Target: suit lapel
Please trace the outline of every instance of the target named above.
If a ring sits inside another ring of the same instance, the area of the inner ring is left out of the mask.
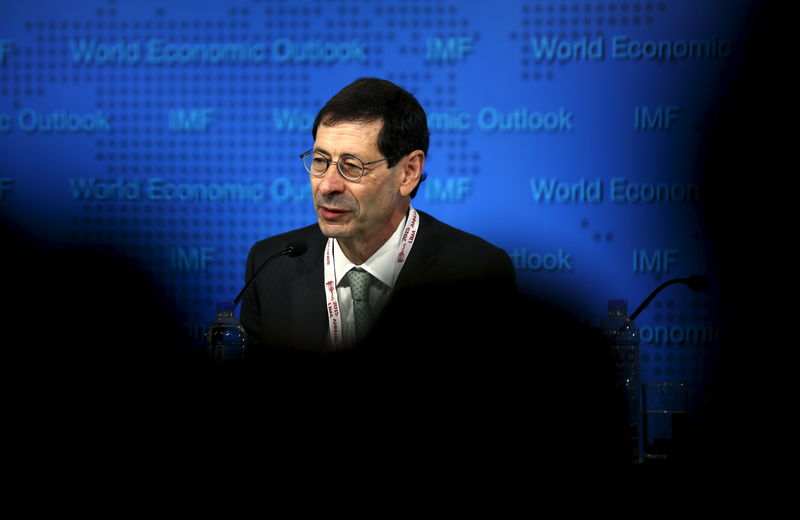
[[[323,255],[326,238],[320,233],[315,235],[308,245],[308,251],[300,257],[303,271],[291,284],[291,330],[295,331],[301,344],[315,347],[324,348],[328,330],[327,310],[325,302],[323,265]]]
[[[420,222],[417,235],[410,253],[408,256],[395,284],[395,291],[404,289],[413,286],[435,262],[437,258],[437,247],[435,237],[435,226],[430,216],[422,212],[418,211],[420,218]]]

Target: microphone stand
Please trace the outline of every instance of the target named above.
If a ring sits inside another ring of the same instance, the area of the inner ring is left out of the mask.
[[[246,292],[254,283],[261,270],[272,260],[280,256],[287,255],[291,257],[299,256],[305,252],[307,247],[304,242],[297,242],[289,244],[282,250],[273,254],[261,263],[243,289],[239,293],[233,301],[233,306],[238,305]]]

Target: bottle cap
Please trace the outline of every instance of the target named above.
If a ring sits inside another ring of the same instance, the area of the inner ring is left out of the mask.
[[[608,311],[610,314],[627,315],[627,299],[608,299]]]
[[[235,304],[231,301],[225,301],[223,302],[218,302],[216,305],[216,310],[219,311],[233,311],[235,307]]]

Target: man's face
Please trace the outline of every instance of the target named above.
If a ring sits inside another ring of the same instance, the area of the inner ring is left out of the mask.
[[[312,194],[320,228],[324,235],[336,238],[345,243],[354,245],[382,243],[394,232],[405,211],[407,203],[401,192],[403,160],[392,168],[387,168],[386,161],[367,166],[363,176],[356,181],[349,181],[341,175],[336,165],[331,164],[323,177],[310,176]],[[365,163],[383,159],[377,145],[378,136],[383,124],[382,120],[368,123],[344,122],[330,126],[319,125],[313,150],[336,162],[343,155],[355,156]]]

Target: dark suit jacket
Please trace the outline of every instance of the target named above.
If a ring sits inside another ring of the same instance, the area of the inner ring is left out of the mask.
[[[303,449],[330,435],[345,423],[346,445],[405,446],[441,454],[455,449],[459,456],[478,453],[518,457],[535,445],[538,464],[550,457],[561,465],[573,452],[581,460],[617,461],[621,436],[613,396],[613,362],[590,331],[544,304],[516,294],[512,261],[503,250],[421,212],[419,234],[395,285],[392,298],[370,336],[362,344],[343,352],[327,353],[328,326],[322,257],[326,241],[316,224],[258,242],[250,252],[247,262],[247,279],[264,260],[291,242],[305,241],[308,251],[297,257],[278,257],[261,272],[258,281],[243,301],[240,318],[248,334],[252,372],[235,373],[235,382],[247,381],[253,385],[234,392],[238,401],[248,395],[254,397],[252,407],[275,424],[304,425]]]
[[[257,355],[265,350],[284,349],[311,352],[327,352],[328,321],[323,276],[323,254],[327,239],[316,224],[260,241],[253,246],[248,256],[245,276],[248,280],[265,259],[292,242],[305,242],[308,251],[297,257],[280,257],[271,262],[260,274],[256,283],[243,299],[240,320],[247,332],[249,349]],[[395,304],[390,304],[375,332],[376,336],[385,334],[392,321],[416,322],[416,330],[442,326],[434,316],[419,315],[416,309],[435,303],[436,307],[454,304],[454,298],[460,298],[465,291],[475,295],[514,290],[514,272],[512,263],[505,252],[482,239],[447,225],[421,211],[418,236],[394,287]],[[461,301],[466,311],[468,302]]]

